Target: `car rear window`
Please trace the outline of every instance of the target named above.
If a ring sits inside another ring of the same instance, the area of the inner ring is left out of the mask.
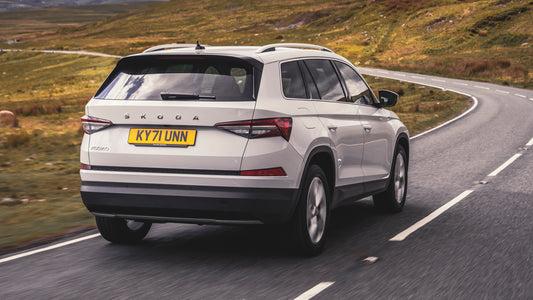
[[[159,56],[153,57],[133,57],[122,60],[104,83],[95,96],[96,99],[122,100],[161,100],[184,101],[192,100],[211,101],[254,101],[254,67],[246,61],[234,58],[204,57]]]

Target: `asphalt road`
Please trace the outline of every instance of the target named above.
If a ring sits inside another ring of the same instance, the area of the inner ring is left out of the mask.
[[[533,91],[483,83],[396,72],[360,68],[360,72],[434,86],[467,94],[475,98],[477,105],[468,115],[446,126],[413,138],[407,203],[403,213],[390,215],[378,213],[369,200],[358,201],[352,206],[334,212],[330,238],[325,252],[320,257],[302,258],[289,254],[284,246],[286,238],[275,229],[264,227],[238,227],[156,224],[141,245],[125,246],[110,244],[98,236],[38,253],[14,253],[0,257],[0,299],[156,298],[169,299],[296,299],[307,299],[315,294],[315,299],[533,299]],[[367,257],[377,257],[374,263],[363,263]]]

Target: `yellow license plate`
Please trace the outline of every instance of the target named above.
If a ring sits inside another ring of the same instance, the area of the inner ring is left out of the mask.
[[[154,145],[187,146],[191,146],[195,145],[196,135],[196,130],[168,129],[152,129],[132,128],[129,132],[128,143],[138,145]]]

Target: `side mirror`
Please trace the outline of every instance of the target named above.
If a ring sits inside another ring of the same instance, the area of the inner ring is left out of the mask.
[[[379,90],[379,97],[380,107],[391,107],[395,105],[397,103],[399,96],[398,94],[389,90]]]

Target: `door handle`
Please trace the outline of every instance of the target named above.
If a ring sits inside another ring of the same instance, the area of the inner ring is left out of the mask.
[[[363,127],[366,133],[370,133],[372,129],[372,126],[370,125],[364,125]]]
[[[331,125],[328,125],[328,129],[333,133],[336,133],[337,127],[338,126],[333,125],[329,124]]]

